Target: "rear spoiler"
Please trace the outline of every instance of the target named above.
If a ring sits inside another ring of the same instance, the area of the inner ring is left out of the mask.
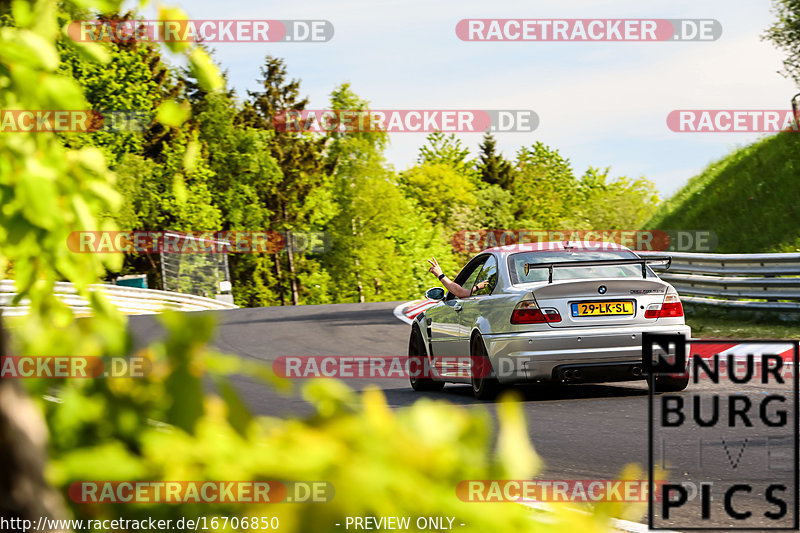
[[[548,283],[553,283],[553,272],[555,268],[583,267],[602,266],[631,265],[635,264],[641,265],[642,277],[645,278],[647,272],[646,265],[651,264],[665,264],[667,270],[671,266],[671,256],[652,256],[647,258],[631,259],[617,259],[599,260],[577,261],[567,261],[548,263],[524,263],[524,272],[526,276],[531,269],[547,268],[549,270]]]

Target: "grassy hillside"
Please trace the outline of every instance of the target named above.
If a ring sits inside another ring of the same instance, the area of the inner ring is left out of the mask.
[[[671,198],[662,203],[648,222],[644,225],[644,229],[681,230],[711,230],[717,234],[718,246],[715,253],[748,253],[778,251],[800,251],[800,133],[788,132],[779,134],[738,150],[710,165],[700,174],[693,178]]]

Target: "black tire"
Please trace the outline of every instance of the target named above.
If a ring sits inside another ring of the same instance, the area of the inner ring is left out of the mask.
[[[686,376],[657,376],[655,380],[654,392],[677,392],[685,390],[689,383],[690,378],[687,374]]]
[[[471,356],[473,360],[471,382],[473,394],[478,400],[494,400],[503,388],[498,380],[492,375],[491,368],[491,363],[486,352],[485,346],[480,336],[476,336],[472,338],[471,347]]]
[[[414,376],[414,370],[420,372],[428,368],[426,352],[421,335],[417,327],[412,327],[412,332],[410,337],[408,353],[410,374],[409,379],[412,388],[416,391],[441,391],[446,383],[439,381],[435,381],[429,377]]]

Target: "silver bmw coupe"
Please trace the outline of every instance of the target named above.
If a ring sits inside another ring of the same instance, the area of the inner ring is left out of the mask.
[[[438,302],[413,319],[409,347],[409,362],[422,371],[411,373],[411,386],[416,390],[440,390],[446,382],[471,384],[475,396],[480,399],[493,398],[503,386],[519,383],[551,382],[562,383],[594,383],[645,379],[642,370],[642,334],[646,332],[690,336],[690,327],[685,324],[683,307],[675,289],[656,275],[650,265],[660,264],[669,266],[670,257],[641,257],[624,246],[599,242],[547,242],[504,246],[485,250],[471,259],[453,281],[470,291],[469,297],[458,297],[440,287],[429,289],[425,297]],[[656,376],[655,390],[676,391],[687,388],[687,376]]]

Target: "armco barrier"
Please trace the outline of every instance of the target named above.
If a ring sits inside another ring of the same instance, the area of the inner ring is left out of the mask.
[[[673,258],[669,270],[654,266],[660,277],[675,287],[684,303],[756,311],[779,311],[792,313],[800,311],[800,253],[732,254],[710,254],[679,252],[666,253]],[[665,255],[664,252],[638,252],[643,257],[650,255]]]
[[[168,310],[191,311],[227,309],[234,309],[238,306],[225,302],[204,297],[157,290],[126,287],[107,284],[90,285],[90,291],[98,291],[103,293],[111,304],[118,308],[123,314],[153,314]],[[55,295],[73,310],[76,316],[87,316],[91,314],[91,309],[88,301],[78,295],[74,285],[58,281],[55,285]],[[0,280],[0,310],[4,316],[19,316],[27,313],[27,300],[23,299],[19,306],[10,306],[16,292],[13,280]]]

